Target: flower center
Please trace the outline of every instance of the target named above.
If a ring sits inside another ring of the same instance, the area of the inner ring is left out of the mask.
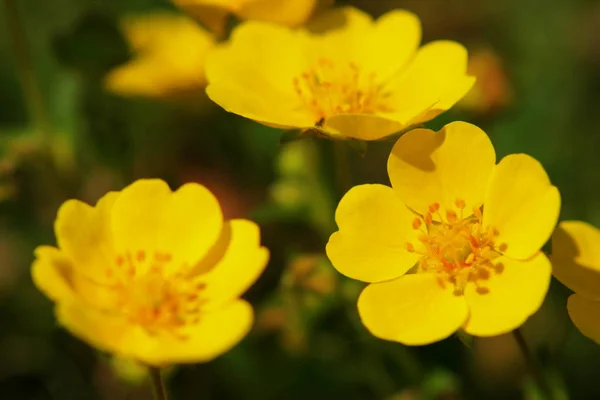
[[[353,62],[338,64],[326,58],[320,58],[315,65],[293,79],[293,84],[296,92],[303,102],[315,115],[315,125],[320,126],[326,118],[340,114],[372,114],[389,110],[384,101],[386,97],[381,88],[375,81],[375,73],[362,71],[358,65]]]
[[[136,253],[127,252],[117,256],[113,265],[108,267],[105,272],[111,283],[110,287],[115,295],[115,307],[117,312],[125,315],[130,322],[141,325],[151,333],[155,333],[159,331],[172,331],[189,323],[196,323],[200,316],[202,304],[207,300],[202,298],[201,293],[207,284],[186,274],[190,268],[185,264],[176,270],[171,269],[172,255],[168,253],[156,252],[149,256],[144,250]]]
[[[419,244],[407,243],[407,250],[421,255],[417,268],[417,272],[439,274],[439,283],[443,288],[447,282],[454,285],[454,294],[462,295],[467,284],[471,283],[475,285],[477,293],[486,295],[489,291],[485,284],[492,274],[501,274],[503,269],[502,265],[492,261],[501,255],[496,249],[494,240],[498,236],[498,232],[493,228],[483,229],[481,224],[482,214],[480,209],[475,208],[471,217],[463,218],[465,202],[459,199],[455,203],[457,210],[448,209],[445,216],[441,215],[439,202],[429,206],[428,212],[421,218],[416,218],[413,222],[413,228],[421,232],[418,238]],[[433,215],[437,216],[438,221],[433,221]]]

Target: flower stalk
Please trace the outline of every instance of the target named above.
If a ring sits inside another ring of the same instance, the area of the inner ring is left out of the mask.
[[[542,369],[531,351],[519,328],[512,331],[512,333],[514,338],[525,361],[530,374],[534,380],[540,391],[547,400],[554,400],[553,392],[543,374]]]
[[[148,370],[152,388],[153,390],[155,400],[167,400],[169,399],[164,380],[161,373],[161,369],[158,367],[149,367]]]

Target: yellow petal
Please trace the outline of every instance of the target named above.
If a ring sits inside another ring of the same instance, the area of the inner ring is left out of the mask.
[[[32,279],[36,286],[49,298],[54,301],[58,301],[73,296],[73,289],[70,282],[70,276],[73,271],[73,267],[70,261],[59,249],[49,246],[39,246],[35,251],[35,260],[32,266]]]
[[[326,119],[323,126],[323,130],[335,136],[341,136],[363,140],[377,140],[400,131],[405,127],[400,123],[377,115],[361,114],[338,114]]]
[[[105,85],[108,90],[127,96],[139,96],[160,97],[201,91],[206,83],[204,71],[205,58],[209,50],[214,44],[214,39],[210,34],[201,28],[192,20],[184,16],[168,13],[153,13],[124,19],[124,23],[128,41],[135,51],[133,59],[127,63],[116,68],[109,72],[105,79]]]
[[[98,349],[137,360],[149,365],[159,366],[180,363],[206,362],[229,350],[247,334],[253,321],[252,307],[246,301],[236,301],[212,312],[204,314],[197,324],[178,331],[151,334],[139,326],[130,324],[127,320],[117,316],[100,312],[94,308],[84,307],[77,303],[70,302],[58,304],[56,312],[59,322],[76,336]]]
[[[32,277],[35,284],[48,298],[55,302],[78,301],[92,307],[105,308],[118,307],[118,294],[107,284],[98,284],[98,280],[80,272],[83,268],[75,268],[71,260],[67,258],[64,253],[55,248],[47,246],[41,246],[36,249],[36,259],[32,266]]]
[[[68,200],[60,207],[55,223],[55,231],[59,248],[64,252],[65,256],[73,262],[73,266],[79,273],[95,280],[100,283],[105,281],[104,274],[107,266],[114,262],[114,250],[113,239],[110,227],[110,215],[114,204],[120,193],[110,192],[99,200],[95,207],[89,205],[77,200]]]
[[[267,21],[287,26],[294,27],[299,26],[309,19],[317,4],[317,0],[257,0],[247,2],[242,5],[237,14],[243,19]]]
[[[218,2],[219,4],[209,4],[212,3],[218,3],[199,0],[172,0],[175,4],[183,9],[210,31],[215,32],[217,36],[222,36],[225,32],[227,18],[229,14],[235,10],[232,4],[223,4],[224,2]]]
[[[259,227],[252,221],[237,219],[226,222],[221,235],[216,244],[198,266],[196,273],[204,273],[200,280],[207,283],[203,293],[212,307],[240,296],[253,284],[263,271],[267,264],[269,256],[268,250],[260,245],[260,234]]]
[[[386,87],[390,94],[389,103],[394,105],[397,110],[406,110],[410,109],[419,110],[429,106],[430,111],[409,122],[412,124],[425,122],[451,107],[467,93],[475,82],[475,78],[467,75],[467,61],[468,57],[466,49],[458,43],[450,41],[434,41],[421,47],[413,60],[408,66],[405,72],[399,75],[389,83]]]
[[[574,324],[582,334],[600,344],[600,302],[590,300],[578,294],[574,294],[569,297],[567,304],[567,309],[570,317]]]
[[[174,92],[173,85],[166,84],[161,78],[152,64],[144,60],[134,60],[120,67],[111,70],[107,75],[104,83],[107,90],[114,93],[125,96],[138,96],[159,97]]]
[[[326,252],[334,267],[341,273],[349,277],[367,282],[377,282],[396,278],[402,275],[416,263],[418,256],[407,251],[407,242],[416,242],[417,233],[412,226],[415,216],[402,203],[391,188],[383,185],[361,185],[353,188],[342,198],[336,211],[335,217],[339,230],[331,236],[326,247]]]
[[[382,83],[398,73],[402,70],[415,54],[421,40],[421,26],[419,18],[414,14],[408,11],[402,10],[392,10],[379,18],[375,23],[371,34],[367,37],[369,42],[362,46],[363,56],[360,60],[365,63],[365,69],[375,72],[378,80]]]
[[[173,268],[179,268],[184,262],[190,266],[201,259],[215,243],[221,231],[223,223],[222,213],[218,202],[211,192],[203,186],[195,183],[185,184],[173,193],[164,181],[143,179],[135,182],[124,189],[114,205],[111,217],[115,243],[120,253],[129,252],[135,254],[139,251],[167,253],[171,254]]]
[[[318,14],[306,24],[306,28],[311,32],[321,34],[327,33],[342,34],[349,31],[364,31],[370,28],[373,23],[373,19],[370,14],[351,6],[339,7],[330,9]]]
[[[228,111],[261,122],[287,127],[311,127],[316,122],[294,89],[294,78],[300,76],[305,69],[306,61],[302,50],[305,38],[301,32],[291,31],[284,28],[266,23],[250,22],[241,25],[234,30],[229,43],[213,50],[207,58],[206,67],[207,78],[209,83],[206,92],[213,101]]]
[[[221,308],[202,315],[200,321],[194,326],[185,327],[181,333],[185,339],[181,340],[171,336],[157,338],[154,348],[146,353],[140,352],[137,357],[141,360],[152,365],[157,365],[208,362],[233,348],[246,336],[251,329],[254,317],[251,305],[245,301],[239,300],[225,305]]]
[[[148,335],[141,327],[131,324],[124,318],[119,315],[105,313],[84,303],[75,301],[66,301],[58,303],[55,310],[57,319],[59,323],[77,337],[99,350],[114,353],[118,355],[127,357],[140,352],[143,347],[146,353],[153,347]]]
[[[527,259],[540,249],[549,238],[557,222],[560,209],[560,195],[557,188],[552,185],[542,165],[536,159],[524,154],[516,154],[507,156],[500,161],[491,177],[484,204],[483,225],[492,227],[500,233],[496,239],[496,245],[507,256],[518,259]]]
[[[32,266],[32,277],[35,284],[47,297],[56,302],[65,301],[80,301],[91,306],[103,308],[113,307],[117,304],[118,298],[114,290],[110,290],[110,284],[104,280],[106,276],[100,273],[94,275],[88,271],[85,264],[74,264],[72,260],[68,258],[64,252],[56,248],[48,246],[40,246],[35,251],[36,259]]]
[[[393,188],[406,205],[421,214],[426,213],[429,205],[439,202],[443,215],[445,207],[456,211],[456,199],[466,202],[465,216],[470,215],[473,208],[482,206],[488,181],[495,165],[495,151],[487,135],[480,128],[465,122],[452,122],[438,132],[425,129],[415,129],[401,136],[392,149],[388,162],[388,172]]]
[[[572,290],[591,300],[600,300],[600,231],[587,223],[579,221],[562,221],[552,236],[552,255],[553,273],[556,278]]]
[[[440,285],[437,274],[422,273],[405,275],[393,281],[371,284],[364,289],[358,300],[358,310],[363,323],[372,334],[382,339],[399,342],[408,345],[423,345],[432,343],[446,338],[459,329],[464,323],[468,315],[467,306],[464,297],[454,295],[452,285]]]
[[[475,285],[469,283],[465,290],[465,295],[469,308],[469,318],[464,327],[466,333],[476,336],[494,336],[509,332],[520,326],[541,307],[549,287],[551,276],[551,266],[549,261],[543,253],[539,253],[527,261],[514,260],[507,257],[501,257],[494,262],[502,265],[502,272],[497,275],[492,275],[489,280],[481,282],[480,286],[489,290],[489,292],[481,294],[477,291]]]

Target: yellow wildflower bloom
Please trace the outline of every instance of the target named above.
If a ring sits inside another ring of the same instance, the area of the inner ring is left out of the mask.
[[[377,184],[355,186],[342,198],[336,212],[336,221],[340,230],[332,235],[327,245],[327,254],[337,270],[348,277],[372,283],[362,291],[358,301],[358,311],[365,326],[377,337],[410,345],[423,345],[446,338],[460,328],[473,336],[494,336],[517,328],[542,305],[551,277],[551,265],[540,249],[549,238],[558,218],[561,198],[540,163],[526,154],[509,155],[496,164],[495,150],[485,132],[473,125],[463,122],[452,122],[438,132],[425,129],[416,129],[405,134],[396,142],[388,161],[388,171],[392,187]]]
[[[576,293],[568,298],[567,307],[570,318],[582,334],[600,344],[600,230],[584,222],[578,221],[565,221],[560,223],[552,238],[552,249],[553,275],[566,286]]]
[[[420,21],[413,13],[398,10],[389,12],[375,21],[368,15],[354,8],[348,7],[329,11],[314,20],[310,28],[294,30],[266,23],[250,22],[241,25],[233,31],[230,42],[215,49],[207,59],[208,96],[226,110],[265,124],[286,129],[306,129],[315,128],[334,138],[380,139],[415,124],[430,120],[456,103],[472,86],[475,79],[466,75],[467,53],[462,45],[449,41],[435,41],[418,48],[421,38]],[[336,27],[324,33],[325,27]]]
[[[334,2],[331,0],[172,0],[175,4],[185,10],[209,29],[220,35],[224,34],[227,17],[232,14],[241,19],[267,21],[286,26],[293,27],[302,25],[309,19],[319,6]]]
[[[131,61],[110,71],[105,79],[105,85],[108,90],[126,96],[167,97],[192,92],[202,92],[206,84],[205,67],[206,55],[214,44],[214,38],[192,20],[182,15],[163,12],[124,18],[122,24],[125,35],[134,53]]]
[[[230,349],[246,335],[252,325],[253,313],[251,306],[239,297],[260,275],[268,259],[268,251],[260,245],[259,228],[253,222],[239,219],[224,221],[218,202],[206,188],[198,184],[186,184],[173,193],[162,180],[139,180],[119,192],[109,192],[93,207],[76,200],[66,201],[59,210],[55,225],[58,247],[41,246],[36,249],[32,273],[35,284],[56,303],[56,313],[59,323],[83,340],[100,349],[153,366],[208,361]]]
[[[492,48],[483,48],[474,51],[470,54],[467,72],[478,79],[475,84],[462,100],[457,103],[457,108],[461,108],[479,114],[486,114],[504,108],[510,104],[512,97],[512,87],[507,73],[503,65],[503,61],[497,53]]]

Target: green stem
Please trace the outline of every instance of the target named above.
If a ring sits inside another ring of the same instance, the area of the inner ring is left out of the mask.
[[[333,141],[333,146],[335,169],[335,174],[338,190],[343,194],[352,187],[352,174],[347,144],[342,141]]]
[[[148,367],[148,369],[155,400],[168,400],[168,396],[166,388],[164,381],[162,377],[160,368],[156,367]]]
[[[12,43],[13,50],[17,65],[17,67],[30,115],[34,122],[36,128],[36,132],[42,141],[43,145],[48,145],[51,133],[50,123],[44,105],[43,97],[37,80],[35,74],[34,66],[31,58],[28,44],[24,28],[22,24],[16,0],[3,0],[5,8],[7,24]]]
[[[553,393],[550,386],[545,378],[541,367],[535,358],[523,336],[519,328],[517,328],[512,333],[525,361],[530,374],[535,381],[538,388],[547,400],[553,400],[554,398]]]

